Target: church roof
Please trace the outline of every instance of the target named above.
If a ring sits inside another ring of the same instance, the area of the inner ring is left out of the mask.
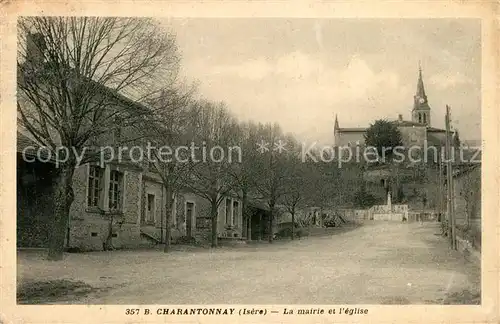
[[[417,84],[416,96],[420,98],[426,98],[426,95],[423,81],[422,74],[422,70],[420,66],[419,67],[419,74]]]
[[[338,128],[338,131],[341,132],[366,132],[367,128],[357,127],[353,127],[355,128]]]
[[[446,130],[442,129],[440,129],[432,127],[427,127],[427,131],[430,132],[446,132]]]
[[[419,72],[416,92],[414,98],[414,103],[413,110],[430,110],[430,108],[428,104],[428,99],[425,90],[422,75],[422,70],[420,66],[419,67]]]
[[[397,120],[392,122],[398,125],[397,126],[407,127],[411,126],[415,126],[424,127],[425,125],[416,122],[404,120]]]

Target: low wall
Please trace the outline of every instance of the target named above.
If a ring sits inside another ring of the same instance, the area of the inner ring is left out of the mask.
[[[481,264],[481,252],[475,248],[473,246],[472,242],[468,240],[457,235],[456,240],[457,246],[457,250],[468,260],[477,264]]]
[[[340,215],[345,221],[354,223],[359,224],[363,223],[364,221],[369,219],[369,214],[368,209],[339,209],[338,212]]]
[[[409,217],[408,205],[396,205],[391,205],[391,209],[386,205],[375,205],[368,209],[350,209],[346,208],[338,210],[339,214],[347,221],[355,223],[362,223],[368,220],[402,221],[405,217],[408,221]]]
[[[374,214],[373,216],[373,220],[390,221],[397,221],[402,222],[403,220],[404,214],[400,213],[387,213],[383,214]]]

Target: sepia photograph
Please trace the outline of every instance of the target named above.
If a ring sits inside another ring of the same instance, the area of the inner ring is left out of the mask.
[[[467,17],[250,17],[93,15],[74,12],[68,15],[36,14],[16,16],[12,30],[16,67],[10,66],[14,90],[13,123],[13,170],[2,168],[2,173],[12,173],[12,218],[14,305],[113,305],[123,316],[180,321],[183,315],[215,321],[230,316],[257,315],[252,320],[269,321],[275,316],[311,316],[306,321],[314,321],[315,316],[341,316],[360,321],[381,306],[484,306],[484,251],[499,251],[495,238],[485,239],[485,188],[499,189],[485,183],[485,152],[484,105],[484,20]],[[498,311],[489,296],[486,304]],[[498,217],[498,209],[487,217]]]

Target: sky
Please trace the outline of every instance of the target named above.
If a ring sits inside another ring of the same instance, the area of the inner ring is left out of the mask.
[[[434,127],[444,128],[445,105],[451,105],[453,127],[458,130],[462,139],[478,140],[481,136],[481,54],[480,21],[471,19],[318,19],[254,18],[170,18],[161,23],[175,33],[182,58],[182,75],[189,81],[198,81],[199,95],[209,100],[224,101],[233,114],[242,121],[251,119],[260,122],[278,122],[286,132],[292,132],[301,140],[332,144],[334,119],[337,114],[340,127],[366,127],[377,119],[396,119],[400,113],[404,119],[410,120],[420,61],[425,88],[431,108],[431,122]]]

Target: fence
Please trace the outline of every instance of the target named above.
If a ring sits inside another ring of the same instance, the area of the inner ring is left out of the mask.
[[[387,205],[375,205],[368,209],[339,209],[338,211],[343,218],[349,221],[357,223],[361,223],[368,220],[381,220],[400,221],[404,218],[408,220],[409,218],[409,212],[408,205],[399,205],[397,204],[390,207]]]

